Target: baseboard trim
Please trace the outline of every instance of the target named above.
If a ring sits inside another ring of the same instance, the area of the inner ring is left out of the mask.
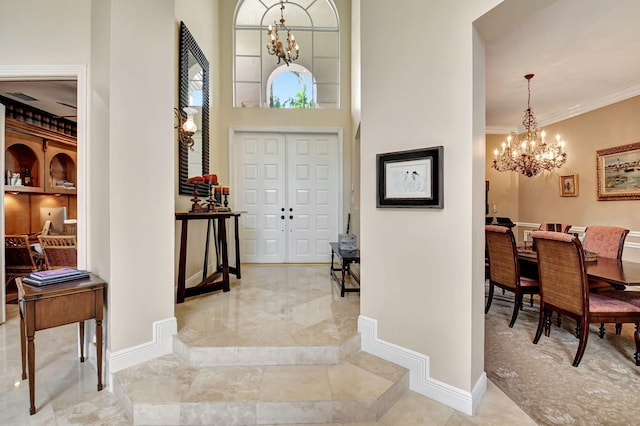
[[[486,373],[482,373],[471,393],[431,378],[429,371],[429,357],[414,351],[377,338],[377,320],[360,315],[358,319],[358,330],[361,334],[362,344],[362,350],[409,369],[410,389],[421,394],[469,415],[473,415],[486,390]]]
[[[112,390],[112,385],[111,374],[149,360],[172,352],[173,346],[173,335],[177,334],[177,320],[174,316],[166,319],[157,321],[153,323],[153,336],[152,341],[135,346],[115,352],[106,351],[106,373],[109,378],[108,383],[109,389]]]

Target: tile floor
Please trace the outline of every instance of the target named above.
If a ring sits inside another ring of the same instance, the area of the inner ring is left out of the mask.
[[[278,346],[309,345],[314,344],[329,345],[339,342],[355,333],[359,304],[359,294],[350,292],[340,299],[338,287],[332,282],[326,265],[282,266],[265,266],[243,265],[243,280],[232,282],[232,290],[228,293],[218,292],[189,299],[183,304],[175,306],[180,339],[193,346],[229,345],[242,346],[261,345]],[[20,380],[21,372],[17,305],[7,305],[8,322],[0,326],[0,424],[27,425],[129,425],[131,422],[112,394],[105,390],[97,393],[95,372],[89,363],[79,364],[74,343],[77,339],[77,325],[71,325],[40,331],[36,335],[37,354],[36,397],[37,414],[29,416],[27,382]],[[535,423],[491,382],[474,418],[410,391],[376,423],[349,423],[354,426],[377,425],[465,425],[469,424],[522,425]]]

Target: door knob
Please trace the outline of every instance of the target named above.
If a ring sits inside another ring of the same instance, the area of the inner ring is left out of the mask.
[[[294,218],[292,214],[291,216],[290,214],[289,219],[293,219]]]
[[[284,212],[285,210],[285,208],[281,208],[281,211]]]
[[[284,220],[285,218],[285,216],[283,215],[281,215],[281,219]]]
[[[291,208],[288,210],[291,212],[294,210]]]

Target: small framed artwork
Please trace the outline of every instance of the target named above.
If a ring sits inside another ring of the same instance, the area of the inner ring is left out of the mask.
[[[377,207],[382,208],[388,207],[431,208],[443,208],[443,146],[432,147],[414,150],[377,154]]]
[[[579,175],[575,174],[570,175],[560,176],[560,195],[563,197],[576,197],[579,195],[578,184],[578,176]]]
[[[640,142],[622,146],[600,150],[596,151],[597,183],[597,193],[599,201],[616,200],[636,200],[640,199]]]

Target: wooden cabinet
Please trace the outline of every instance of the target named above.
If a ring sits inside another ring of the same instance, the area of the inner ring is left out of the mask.
[[[12,192],[44,192],[43,166],[44,162],[44,154],[42,146],[42,140],[36,137],[7,130],[6,134],[5,167],[4,171],[6,180],[8,178],[7,174],[19,174],[23,185],[12,185],[12,181],[8,181],[5,187],[5,191]],[[31,186],[24,185],[25,173],[26,169],[30,172],[31,178]]]
[[[76,172],[77,154],[75,150],[71,150],[66,147],[52,141],[45,141],[44,163],[45,167],[44,193],[77,194],[76,183]]]
[[[8,170],[12,173],[19,173],[23,185],[13,185],[9,181],[5,186],[5,192],[15,193],[20,192],[59,194],[77,194],[77,153],[75,138],[64,135],[58,135],[53,132],[13,120],[7,119],[6,128],[5,167],[4,172],[6,181]],[[31,185],[24,185],[25,170],[29,170],[31,177]]]

